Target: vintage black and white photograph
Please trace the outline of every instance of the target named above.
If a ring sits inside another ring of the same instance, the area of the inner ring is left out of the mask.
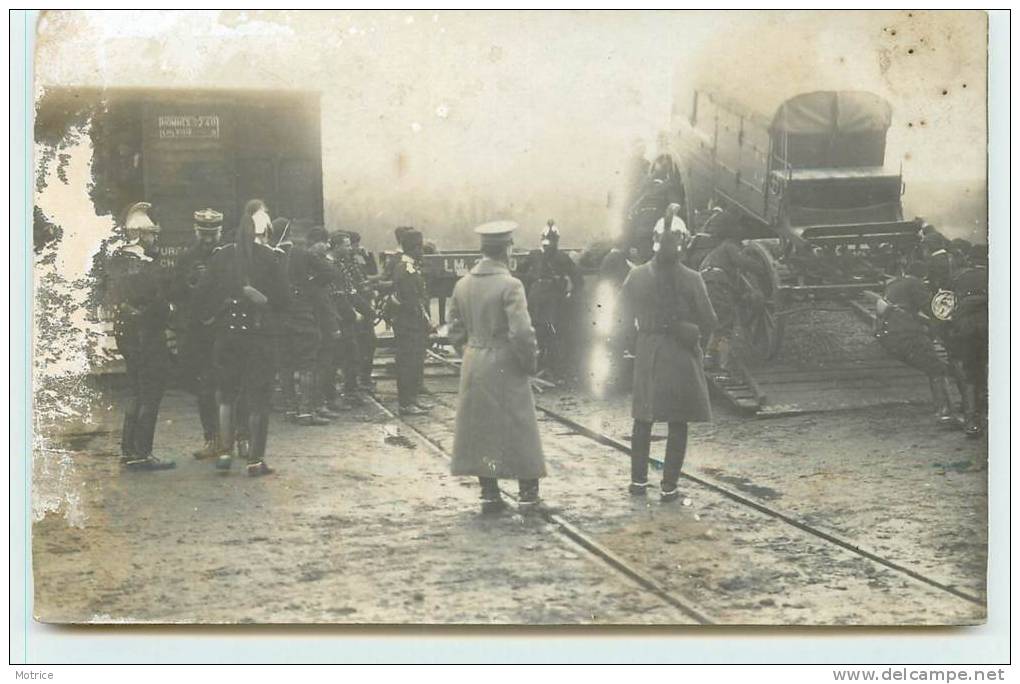
[[[33,156],[31,543],[34,618],[47,624],[766,625],[883,626],[980,625],[987,621],[988,495],[988,16],[981,11],[239,11],[42,11],[35,26]]]

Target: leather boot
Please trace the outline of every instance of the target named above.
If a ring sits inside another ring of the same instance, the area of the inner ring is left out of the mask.
[[[234,408],[232,404],[221,401],[219,404],[219,439],[218,450],[219,454],[216,465],[216,469],[225,471],[230,469],[232,463],[234,443]]]
[[[532,479],[530,480],[519,480],[518,510],[522,513],[527,514],[537,509],[540,502],[539,493],[539,479]]]
[[[139,406],[135,428],[134,443],[136,454],[148,456],[152,454],[155,433],[158,417],[158,404],[151,402],[142,402]]]
[[[976,387],[975,383],[969,381],[964,383],[963,399],[964,417],[964,431],[966,436],[973,438],[980,436],[984,430],[977,409],[977,404]]]
[[[135,438],[138,413],[138,403],[134,398],[130,398],[125,404],[121,443],[121,461],[126,462],[130,461],[136,456],[135,442]]]
[[[321,426],[330,424],[329,420],[317,415],[313,402],[315,394],[315,373],[311,371],[300,371],[298,378],[298,409],[295,420],[298,425],[307,426]]]
[[[497,479],[480,477],[479,479],[481,486],[482,513],[486,515],[496,514],[502,511],[506,508],[506,504],[500,492]]]
[[[941,427],[957,427],[958,423],[953,415],[952,407],[949,392],[949,378],[945,376],[929,378],[930,385],[934,403],[936,416],[936,424]]]
[[[252,413],[249,418],[249,430],[251,445],[250,452],[247,458],[247,472],[249,476],[259,476],[271,474],[275,471],[265,463],[265,455],[268,433],[268,415],[260,413]]]
[[[202,427],[204,439],[207,445],[211,442],[215,442],[218,426],[218,407],[214,393],[209,393],[203,392],[198,395],[197,401],[200,420]]]
[[[629,490],[632,495],[643,496],[648,485],[648,467],[650,451],[652,423],[634,420],[631,438],[631,483]]]
[[[213,439],[206,439],[203,448],[194,452],[193,455],[196,460],[204,460],[217,457],[219,454],[217,443],[217,441],[214,437]]]
[[[686,421],[675,421],[668,424],[668,434],[665,449],[665,455],[661,485],[661,489],[664,494],[676,490],[686,454],[688,438],[688,425]]]

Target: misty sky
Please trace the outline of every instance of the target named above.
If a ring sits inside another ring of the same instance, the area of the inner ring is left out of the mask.
[[[972,203],[985,191],[985,17],[979,13],[753,13],[429,12],[321,13],[228,11],[203,13],[46,13],[38,27],[37,84],[133,86],[297,88],[322,91],[324,189],[328,220],[364,222],[369,215],[379,227],[412,220],[440,233],[459,204],[483,197],[486,211],[518,216],[534,234],[546,215],[558,217],[568,245],[604,230],[606,195],[614,189],[632,139],[639,135],[650,141],[669,121],[675,69],[684,79],[729,78],[749,89],[839,87],[873,90],[887,97],[895,108],[888,163],[905,168],[908,208],[917,213],[950,215],[955,206],[943,190],[922,198],[926,186],[950,183]],[[441,246],[467,246],[474,241],[446,232]]]

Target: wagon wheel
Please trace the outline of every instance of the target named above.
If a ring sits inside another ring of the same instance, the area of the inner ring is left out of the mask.
[[[744,255],[754,260],[758,266],[751,272],[746,272],[741,275],[742,287],[742,295],[738,310],[739,319],[749,345],[757,357],[768,360],[775,357],[781,347],[784,330],[784,319],[777,314],[779,290],[779,278],[775,262],[769,252],[760,244],[752,241],[747,244],[742,251]]]
[[[738,307],[738,316],[749,346],[757,357],[768,360],[774,358],[780,349],[784,332],[783,318],[777,315],[775,299],[766,299],[761,291],[745,277],[746,292]]]

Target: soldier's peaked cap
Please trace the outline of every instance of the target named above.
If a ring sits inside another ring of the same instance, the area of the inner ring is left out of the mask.
[[[482,245],[502,245],[512,243],[512,234],[518,227],[517,222],[504,220],[485,223],[475,228],[474,232],[480,236]]]
[[[195,211],[193,216],[195,228],[199,230],[216,230],[222,228],[224,217],[222,213],[210,208]]]

